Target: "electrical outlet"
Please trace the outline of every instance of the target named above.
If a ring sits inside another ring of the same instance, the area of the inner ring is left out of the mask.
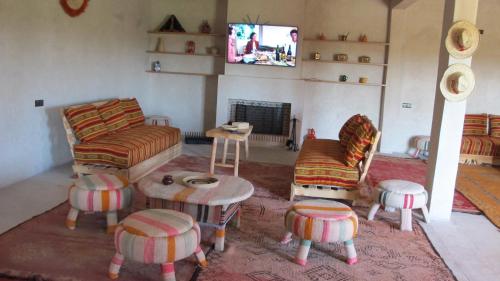
[[[412,104],[410,103],[402,103],[402,108],[412,108]]]
[[[44,101],[43,99],[41,100],[35,100],[35,107],[43,107],[44,105]]]

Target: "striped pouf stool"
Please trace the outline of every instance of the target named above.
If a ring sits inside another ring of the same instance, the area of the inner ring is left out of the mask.
[[[194,254],[202,267],[207,267],[207,262],[205,256],[200,246],[200,228],[190,215],[172,210],[160,209],[148,209],[130,215],[122,221],[121,221],[116,230],[114,239],[115,243],[116,253],[112,259],[109,268],[109,276],[112,280],[118,278],[119,271],[124,259],[128,259],[147,264],[161,264],[162,276],[164,281],[175,281],[174,261],[180,260]]]
[[[117,211],[129,207],[131,202],[132,193],[132,189],[129,185],[126,179],[114,175],[104,174],[99,174],[95,175],[88,175],[82,176],[70,187],[69,194],[69,202],[71,207],[66,220],[66,226],[73,231],[76,227],[76,223],[79,211],[96,212],[106,212],[107,216],[107,232],[112,234],[117,226]]]
[[[353,238],[357,237],[358,225],[358,218],[354,211],[348,206],[339,202],[326,200],[305,200],[295,204],[285,213],[285,226],[288,231],[282,241],[284,244],[290,242],[293,234],[300,238],[300,245],[295,258],[296,263],[302,265],[306,264],[311,241],[318,242],[344,242],[347,254],[347,263],[351,265],[357,262],[357,258],[356,251],[354,247]]]
[[[379,182],[375,200],[370,209],[368,216],[368,220],[373,220],[374,216],[381,205],[398,209],[401,209],[401,216],[400,231],[412,231],[412,209],[421,209],[424,216],[425,221],[429,222],[428,210],[426,205],[428,196],[425,188],[421,185],[413,182],[402,180],[387,180]]]

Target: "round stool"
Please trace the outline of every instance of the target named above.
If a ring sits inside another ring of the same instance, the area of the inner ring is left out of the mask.
[[[358,219],[356,214],[349,206],[335,201],[321,200],[305,200],[295,204],[285,213],[285,226],[288,232],[285,235],[282,241],[283,244],[290,242],[293,234],[300,238],[300,245],[295,258],[296,263],[302,265],[306,264],[311,241],[318,242],[344,242],[347,254],[347,263],[351,265],[357,262],[357,257],[353,242],[353,238],[357,236],[358,226]]]
[[[377,187],[377,192],[375,200],[370,209],[368,216],[368,220],[373,220],[374,216],[381,205],[398,209],[401,209],[401,218],[400,231],[412,231],[412,209],[421,209],[426,222],[429,222],[428,210],[426,205],[428,196],[425,188],[421,185],[413,182],[402,180],[386,180],[380,182]]]
[[[116,253],[112,259],[109,268],[109,277],[113,279],[118,278],[120,268],[125,258],[138,262],[146,264],[161,264],[163,281],[175,281],[174,261],[180,260],[186,258],[194,253],[200,265],[206,268],[207,264],[205,256],[199,245],[200,241],[200,228],[190,215],[173,210],[159,209],[148,209],[130,215],[122,221],[121,221],[116,230],[114,240]]]
[[[68,198],[71,207],[66,220],[66,226],[73,231],[76,227],[76,223],[79,211],[98,212],[107,212],[107,232],[111,234],[115,230],[117,223],[117,211],[129,207],[131,202],[132,192],[132,188],[128,186],[128,180],[114,175],[102,174],[90,175],[81,176],[70,188]]]

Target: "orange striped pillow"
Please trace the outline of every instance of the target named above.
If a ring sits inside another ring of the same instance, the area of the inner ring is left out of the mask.
[[[487,127],[488,118],[487,114],[466,114],[464,120],[463,135],[479,136],[488,134]]]
[[[113,132],[121,130],[131,128],[128,122],[124,111],[120,105],[120,100],[115,99],[97,107],[97,109],[100,115],[107,127],[108,131]]]
[[[500,138],[500,115],[490,115],[489,120],[490,118],[490,136]]]
[[[108,134],[108,130],[94,105],[84,105],[77,107],[69,108],[65,110],[65,114],[77,137],[81,142],[85,143],[100,137]]]
[[[346,148],[345,157],[345,161],[347,166],[351,167],[355,167],[364,157],[366,152],[369,148],[372,142],[375,129],[368,118],[363,117],[364,121],[361,125],[359,125],[355,132],[350,139],[348,144]]]
[[[145,121],[145,118],[141,108],[138,103],[135,97],[130,99],[124,99],[120,100],[120,102],[121,106],[125,113],[129,124],[132,128],[137,126],[144,125]]]
[[[355,132],[358,126],[363,123],[363,119],[361,115],[360,114],[356,114],[346,121],[342,127],[339,133],[339,136],[340,144],[344,146],[344,148],[348,144],[351,137]]]

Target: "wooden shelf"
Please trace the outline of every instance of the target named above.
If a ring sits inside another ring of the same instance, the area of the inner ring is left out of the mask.
[[[391,44],[387,42],[385,42],[369,41],[365,42],[350,40],[343,41],[339,40],[331,39],[325,39],[325,40],[310,38],[305,38],[304,41],[311,41],[329,43],[344,43],[351,44],[370,45],[377,45],[388,46]]]
[[[167,35],[179,35],[192,36],[196,36],[221,37],[225,37],[225,34],[209,33],[190,32],[179,32],[161,31],[148,31],[148,34]]]
[[[166,74],[181,75],[185,75],[202,76],[215,76],[220,74],[208,73],[203,73],[185,72],[165,71],[155,72],[155,71],[148,70],[145,72],[149,73],[158,74]]]
[[[224,57],[224,55],[220,54],[214,55],[216,54],[204,54],[200,53],[190,54],[183,52],[174,52],[168,51],[166,52],[150,51],[148,49],[147,53],[156,54],[170,54],[177,55],[194,56],[201,56],[218,57]]]
[[[319,60],[307,59],[302,60],[305,62],[322,63],[344,64],[362,65],[373,66],[380,66],[384,67],[388,65],[387,64],[379,63],[365,63],[348,61],[341,62],[343,61],[338,61],[330,60],[332,61],[326,60]]]
[[[364,86],[371,86],[383,87],[387,86],[384,84],[368,83],[350,82],[345,82],[329,80],[315,79],[311,78],[307,78],[302,80],[309,82],[329,83],[338,84],[357,85]]]

